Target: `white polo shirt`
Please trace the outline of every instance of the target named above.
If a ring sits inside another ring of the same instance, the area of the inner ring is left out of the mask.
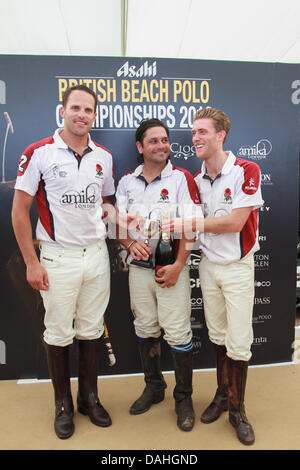
[[[89,136],[88,146],[81,159],[67,145],[61,138],[59,134],[62,129],[58,129],[53,136],[31,145],[26,149],[19,161],[19,168],[15,188],[23,191],[36,198],[39,217],[36,232],[36,238],[44,242],[57,243],[64,247],[88,246],[106,237],[106,229],[102,219],[102,196],[108,196],[114,194],[114,184],[112,155],[108,150],[93,142]]]
[[[142,175],[143,169],[143,165],[138,166],[135,171],[125,175],[121,178],[118,184],[116,194],[116,207],[122,213],[138,214],[153,220],[162,220],[162,216],[166,211],[168,218],[183,217],[187,218],[198,217],[203,217],[200,203],[198,190],[192,175],[187,171],[181,168],[175,166],[169,161],[159,176],[154,179],[149,185]],[[139,240],[145,240],[146,236],[141,232],[129,231],[129,235],[132,239]],[[150,241],[150,245],[154,253],[158,241],[159,233],[156,233]],[[127,261],[129,264],[132,258],[130,256]]]
[[[253,209],[245,225],[240,233],[227,233],[223,234],[205,233],[200,234],[200,246],[204,254],[213,262],[220,264],[227,264],[238,260],[244,257],[249,253],[253,253],[259,249],[258,236],[258,210],[264,203],[261,193],[261,179],[260,168],[256,163],[235,157],[232,152],[227,152],[228,157],[220,173],[213,183],[206,173],[205,162],[203,162],[201,169],[194,177],[200,193],[200,196],[205,218],[219,217],[231,214],[232,210],[239,208],[253,206]]]

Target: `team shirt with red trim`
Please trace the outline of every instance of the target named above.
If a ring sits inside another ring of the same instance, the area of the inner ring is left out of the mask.
[[[259,166],[256,163],[235,157],[233,153],[229,151],[227,159],[223,167],[221,172],[213,182],[206,173],[205,161],[201,169],[194,177],[199,190],[204,216],[206,218],[225,216],[231,214],[233,209],[252,206],[252,211],[241,232],[239,233],[227,233],[223,234],[205,233],[200,234],[200,246],[204,254],[212,261],[218,264],[227,264],[238,260],[246,256],[247,254],[256,252],[259,248],[258,237],[258,210],[264,203],[261,192],[261,175]]]
[[[122,213],[136,214],[149,218],[154,221],[161,221],[163,217],[169,218],[182,217],[188,218],[199,217],[203,217],[198,190],[192,175],[187,171],[181,168],[175,166],[169,161],[159,176],[154,179],[149,185],[143,177],[143,165],[138,166],[135,171],[125,175],[121,178],[118,184],[116,194],[116,207]],[[129,230],[129,235],[132,239],[139,240],[145,240],[147,236],[141,231]],[[160,232],[156,232],[150,240],[150,245],[154,254]],[[129,256],[127,261],[129,264],[132,258]],[[176,237],[180,238],[179,233]]]
[[[106,237],[106,228],[103,221],[102,196],[112,195],[115,191],[114,184],[112,155],[108,150],[92,141],[89,135],[88,146],[81,158],[71,150],[59,135],[61,129],[57,129],[53,136],[31,145],[26,149],[20,159],[15,189],[21,190],[36,198],[39,217],[36,230],[36,236],[38,240],[51,243],[57,243],[64,247],[88,246]]]

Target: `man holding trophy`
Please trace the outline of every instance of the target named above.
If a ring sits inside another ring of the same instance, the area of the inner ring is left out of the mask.
[[[161,402],[164,398],[166,385],[160,367],[160,344],[161,330],[164,330],[164,338],[170,346],[174,363],[176,385],[174,389],[175,409],[178,416],[177,425],[182,431],[190,431],[194,424],[194,414],[192,400],[192,335],[190,317],[190,290],[189,269],[186,263],[193,244],[193,237],[183,234],[177,239],[171,241],[167,234],[161,233],[161,225],[168,219],[178,216],[189,218],[202,217],[198,190],[190,173],[180,168],[173,166],[169,160],[170,151],[169,130],[163,122],[157,119],[142,120],[136,132],[136,146],[144,161],[132,172],[122,177],[118,185],[116,196],[116,206],[120,214],[138,215],[132,230],[130,225],[128,232],[122,233],[120,226],[118,238],[128,251],[127,261],[129,265],[129,285],[132,311],[134,316],[135,331],[139,341],[139,347],[146,386],[142,394],[131,406],[130,413],[134,415],[146,412],[152,404]],[[171,259],[169,264],[161,260]]]

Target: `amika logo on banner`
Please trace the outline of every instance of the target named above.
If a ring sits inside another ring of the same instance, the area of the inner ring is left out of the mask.
[[[240,157],[244,158],[248,158],[257,160],[264,159],[270,154],[272,150],[272,146],[271,142],[267,139],[260,139],[256,144],[252,145],[246,145],[239,148],[238,152],[237,152]]]

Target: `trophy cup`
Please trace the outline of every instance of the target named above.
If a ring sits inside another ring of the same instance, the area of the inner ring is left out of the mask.
[[[158,220],[152,220],[149,218],[142,218],[143,222],[144,223],[140,224],[140,228],[144,235],[147,237],[146,240],[143,240],[146,245],[149,245],[149,241],[154,234],[158,231],[160,225],[160,221]],[[131,264],[150,269],[154,268],[153,256],[151,252],[147,260],[141,259],[142,260],[137,260],[133,259],[130,263]],[[149,216],[150,218],[150,213]]]

